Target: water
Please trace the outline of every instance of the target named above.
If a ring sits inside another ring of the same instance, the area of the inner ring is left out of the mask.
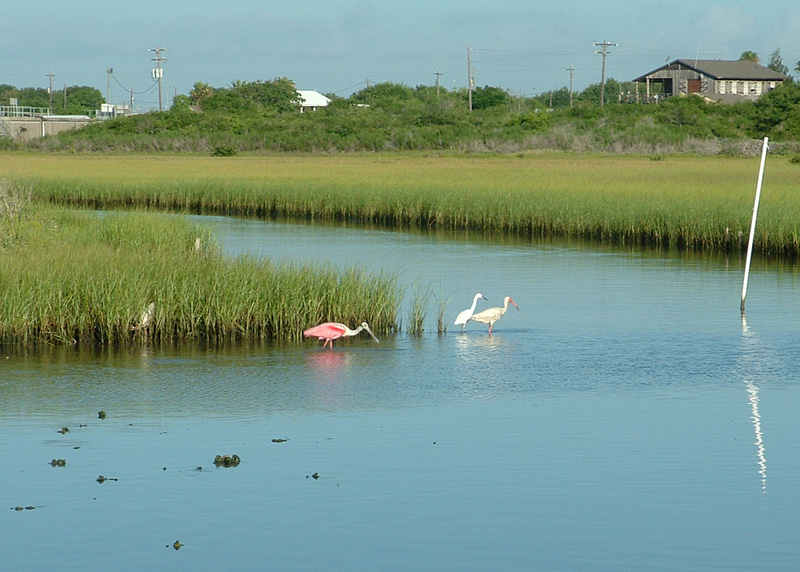
[[[225,251],[396,271],[407,292],[428,287],[447,304],[449,324],[480,290],[494,306],[510,294],[523,311],[509,310],[489,337],[481,323],[436,335],[433,301],[424,335],[342,340],[330,352],[314,339],[299,345],[180,349],[129,348],[79,353],[58,348],[44,353],[5,353],[0,364],[0,499],[0,561],[4,570],[102,569],[373,570],[791,570],[800,555],[800,499],[796,485],[800,459],[795,418],[800,403],[798,342],[800,285],[793,267],[757,262],[750,277],[746,324],[739,314],[742,260],[636,252],[565,243],[535,243],[450,233],[426,234],[214,218]],[[236,453],[242,460],[238,467],[214,467],[214,455]],[[67,466],[53,468],[48,462],[61,457]]]

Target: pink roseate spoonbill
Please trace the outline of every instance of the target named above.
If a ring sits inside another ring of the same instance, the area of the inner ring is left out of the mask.
[[[482,299],[486,300],[487,298],[480,293],[476,293],[473,300],[471,307],[459,313],[456,318],[454,325],[460,325],[462,330],[466,327],[467,322],[474,313],[478,300],[482,298]]]
[[[342,323],[326,322],[303,331],[303,335],[307,337],[316,337],[321,340],[325,340],[323,348],[329,344],[332,350],[334,340],[344,337],[355,336],[363,330],[369,333],[376,343],[380,343],[368,326],[367,322],[362,322],[354,331]]]
[[[489,323],[489,328],[488,333],[491,334],[493,325],[496,322],[506,313],[510,302],[520,312],[521,312],[517,304],[513,301],[511,297],[507,296],[504,299],[504,307],[491,307],[473,315],[468,319],[486,324]]]

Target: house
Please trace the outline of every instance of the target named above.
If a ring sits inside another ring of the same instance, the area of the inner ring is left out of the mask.
[[[307,110],[315,110],[321,107],[326,107],[331,101],[330,99],[314,90],[298,90],[297,92],[300,97],[299,105],[301,113]]]
[[[785,75],[748,60],[733,61],[729,60],[695,60],[677,59],[633,80],[637,82],[646,82],[647,86],[646,91],[648,100],[679,95],[697,94],[710,100],[729,103],[748,100],[753,101],[781,84],[788,79]]]

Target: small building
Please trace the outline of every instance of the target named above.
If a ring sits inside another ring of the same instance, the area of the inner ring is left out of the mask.
[[[710,100],[724,102],[751,101],[757,100],[761,95],[774,89],[788,79],[787,76],[749,60],[697,60],[677,59],[633,80],[637,82],[645,82],[648,100],[679,95],[697,94]]]
[[[319,108],[328,106],[328,104],[332,101],[327,97],[314,90],[299,90],[296,92],[300,95],[299,107],[301,112],[308,110],[315,110]]]

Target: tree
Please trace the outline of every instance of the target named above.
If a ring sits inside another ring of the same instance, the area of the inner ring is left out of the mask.
[[[744,51],[740,56],[739,61],[751,61],[759,65],[760,60],[756,52],[750,51]]]
[[[277,78],[270,81],[238,82],[232,82],[232,87],[214,89],[202,83],[197,83],[190,94],[192,100],[203,106],[203,110],[212,110],[241,113],[249,111],[262,112],[267,110],[282,112],[293,111],[296,107],[299,96],[293,82],[286,78]]]
[[[49,105],[50,94],[49,96],[47,89],[41,88],[23,88],[18,91],[18,102],[20,106],[25,106],[47,108]]]
[[[414,98],[414,90],[406,85],[401,83],[389,82],[381,82],[369,86],[352,94],[350,97],[351,102],[359,104],[365,104],[375,107],[387,109],[394,109],[398,110],[408,105]]]
[[[73,86],[66,88],[66,97],[63,90],[54,93],[53,100],[54,104],[53,106],[54,112],[72,115],[92,115],[100,109],[101,104],[105,102],[105,98],[99,90],[95,88],[87,86]]]
[[[472,106],[474,110],[485,109],[498,106],[505,104],[509,96],[508,92],[498,87],[486,86],[482,88],[480,86],[473,91],[472,100]]]
[[[780,73],[784,75],[788,75],[788,67],[783,64],[780,52],[780,48],[777,48],[771,53],[768,65],[766,67]]]
[[[203,82],[196,82],[189,94],[192,104],[198,105],[202,105],[202,102],[212,96],[215,90],[208,84]]]

